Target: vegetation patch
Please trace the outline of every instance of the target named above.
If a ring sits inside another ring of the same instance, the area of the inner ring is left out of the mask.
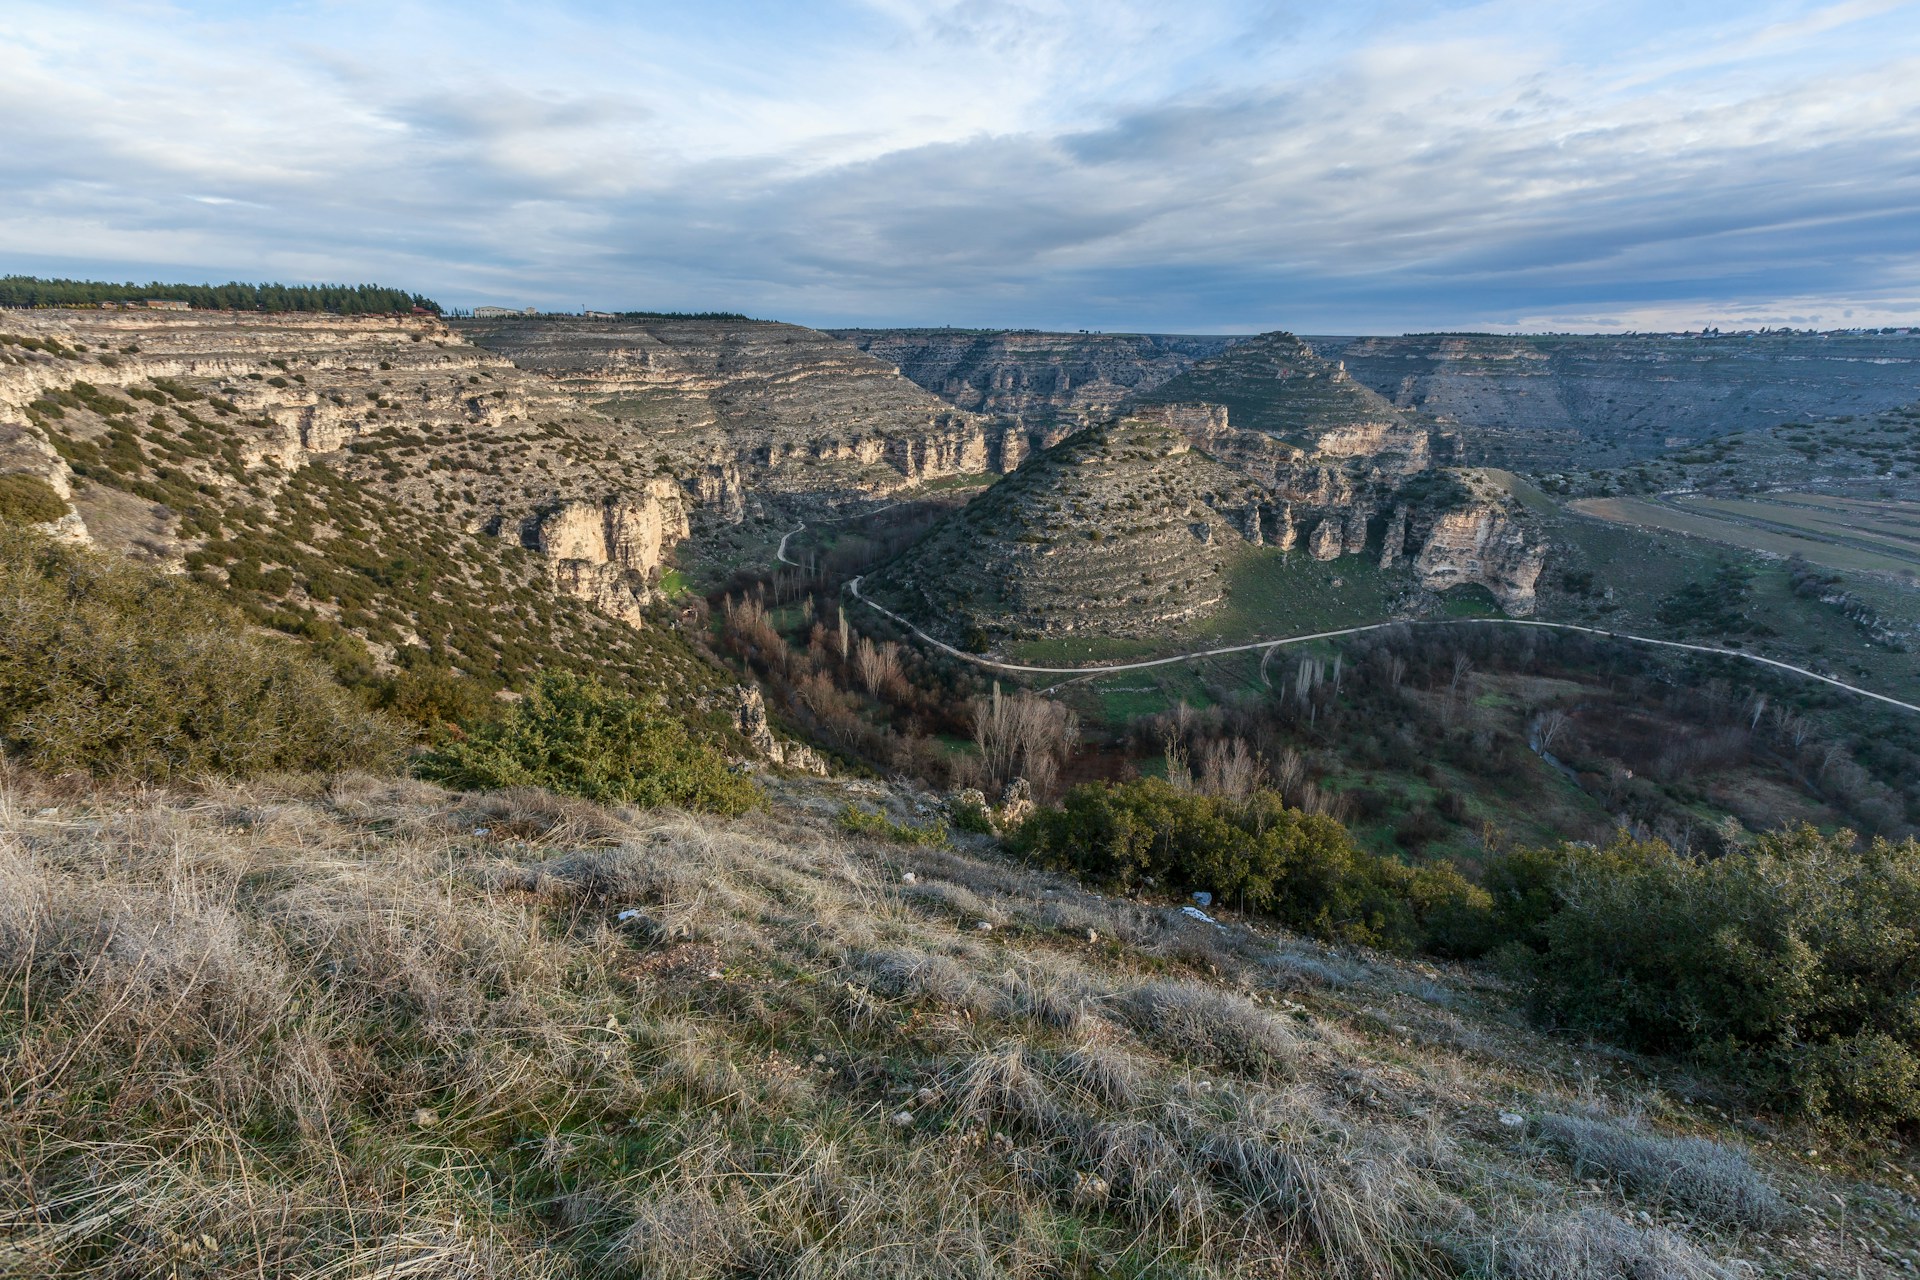
[[[1681,856],[1663,843],[1620,839],[1601,850],[1579,845],[1511,852],[1488,863],[1485,882],[1511,945],[1509,959],[1539,1013],[1628,1047],[1700,1060],[1807,1114],[1868,1132],[1920,1131],[1920,993],[1911,976],[1920,965],[1920,840],[1856,842],[1852,832],[1825,834],[1806,827],[1757,837],[1746,847],[1711,860]]]
[[[720,749],[660,706],[612,691],[592,680],[561,672],[543,674],[525,695],[497,719],[469,726],[467,736],[431,751],[417,765],[421,776],[466,789],[536,786],[604,802],[623,802],[645,807],[668,805],[735,815],[763,803],[752,781],[732,770]]]
[[[42,478],[22,473],[0,475],[0,522],[15,524],[30,524],[47,523],[61,519],[70,509],[68,503]]]
[[[43,769],[150,779],[206,774],[245,776],[270,771],[394,767],[404,738],[386,718],[366,710],[321,667],[293,646],[254,635],[234,612],[198,586],[129,562],[59,545],[24,528],[0,525],[0,737],[10,754]]]

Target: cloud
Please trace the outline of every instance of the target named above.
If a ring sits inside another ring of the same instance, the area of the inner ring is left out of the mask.
[[[1175,23],[1164,5],[1027,0],[769,5],[559,7],[340,1],[238,22],[211,6],[159,9],[16,4],[0,17],[0,113],[12,123],[0,153],[0,254],[39,270],[391,280],[455,303],[513,299],[548,305],[720,307],[819,323],[866,321],[1218,330],[1279,326],[1348,331],[1764,313],[1900,318],[1920,289],[1920,59],[1912,58],[1915,6],[1874,2],[1731,9],[1686,26],[1663,5],[1370,4],[1332,9],[1198,2]]]

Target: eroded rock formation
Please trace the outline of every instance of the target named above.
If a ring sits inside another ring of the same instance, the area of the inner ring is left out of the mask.
[[[669,547],[690,534],[687,503],[680,487],[668,479],[654,479],[636,494],[615,496],[598,503],[574,499],[534,519],[527,540],[548,560],[555,588],[592,604],[609,615],[636,626],[642,625],[644,607],[658,596],[655,590]]]
[[[1546,549],[1537,532],[1514,511],[1490,502],[1477,502],[1470,506],[1438,513],[1412,566],[1425,587],[1441,591],[1470,582],[1484,585],[1509,613],[1531,614],[1535,604],[1537,582],[1545,561]]]

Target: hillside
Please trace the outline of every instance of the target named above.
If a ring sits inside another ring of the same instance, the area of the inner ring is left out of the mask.
[[[613,319],[537,318],[451,322],[454,330],[480,348],[508,357],[519,368],[543,374],[578,405],[594,407],[661,452],[676,458],[706,458],[740,467],[762,489],[834,496],[891,494],[921,481],[1010,470],[1025,456],[1025,432],[956,408],[901,377],[893,367],[818,331],[781,323],[692,317]]]
[[[1044,443],[1054,443],[1079,427],[1110,417],[1127,397],[1149,391],[1192,366],[1194,362],[1217,354],[1234,340],[1223,337],[924,329],[916,330],[835,330],[834,335],[893,365],[908,379],[962,409],[1020,420]]]
[[[1266,433],[1302,448],[1316,448],[1328,432],[1411,424],[1414,418],[1349,376],[1338,362],[1322,356],[1309,344],[1291,334],[1278,331],[1239,341],[1219,354],[1200,361],[1181,374],[1133,397],[1136,405],[1207,403],[1225,406],[1236,429]]]
[[[914,616],[929,619],[955,639],[980,644],[977,628],[1033,635],[1089,634],[1141,638],[1158,635],[1218,608],[1224,595],[1223,575],[1237,548],[1261,537],[1263,490],[1244,475],[1215,461],[1168,423],[1128,420],[1082,431],[1044,453],[948,518],[871,582],[875,596]]]
[[[1920,332],[1892,333],[1776,333],[1678,337],[1673,335],[1420,335],[1311,340],[1331,357],[1340,358],[1355,380],[1400,406],[1431,414],[1458,426],[1472,460],[1523,470],[1616,466],[1654,456],[1666,447],[1804,418],[1875,414],[1913,400],[1920,391]]]
[[[1529,611],[1547,550],[1529,516],[1496,483],[1435,467],[1427,435],[1416,426],[1326,426],[1316,453],[1293,448],[1262,432],[1237,430],[1216,405],[1144,406],[1133,416],[1071,436],[939,523],[924,539],[870,580],[874,598],[952,641],[982,646],[1080,636],[1169,646],[1202,634],[1216,616],[1266,635],[1303,631],[1325,586],[1290,585],[1293,556],[1378,582],[1366,608],[1417,614],[1441,607],[1440,594],[1463,584],[1483,588],[1515,613]],[[1259,595],[1257,609],[1235,598]]]
[[[466,322],[457,332],[435,318],[37,310],[0,313],[0,468],[50,485],[63,535],[185,570],[231,594],[258,623],[307,638],[357,684],[423,671],[474,679],[486,693],[553,666],[700,696],[725,675],[695,657],[669,624],[668,604],[690,569],[708,586],[740,562],[765,564],[794,511],[859,507],[943,478],[971,478],[1019,462],[1024,435],[998,435],[842,343],[794,326],[704,320]]]
[[[529,791],[464,796],[413,782],[353,777],[144,795],[46,790],[16,776],[0,827],[0,1045],[13,1095],[0,1117],[0,1270],[22,1275],[348,1275],[1009,1277],[1672,1277],[1905,1275],[1920,1236],[1906,1156],[1859,1162],[1656,1061],[1530,1032],[1484,973],[1326,947],[1218,912],[1217,925],[1158,901],[1109,897],[982,853],[921,849],[845,835],[828,815],[873,793],[828,782],[787,790],[772,813],[728,821],[596,807]]]

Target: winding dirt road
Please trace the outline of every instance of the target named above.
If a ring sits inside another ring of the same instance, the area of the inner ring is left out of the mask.
[[[1050,667],[1008,663],[965,652],[934,638],[889,609],[862,595],[860,576],[849,581],[848,588],[854,598],[906,629],[920,642],[960,660],[991,669],[1015,673],[1087,677],[1173,665],[1198,658],[1261,651],[1403,626],[1513,626],[1579,632],[1609,639],[1732,658],[1775,668],[1911,712],[1920,713],[1920,706],[1864,689],[1795,665],[1738,650],[1653,638],[1572,624],[1519,619],[1461,619],[1434,621],[1395,620],[1298,636],[1193,651],[1169,657],[1132,662],[1071,667]],[[780,550],[784,561],[785,539]]]

